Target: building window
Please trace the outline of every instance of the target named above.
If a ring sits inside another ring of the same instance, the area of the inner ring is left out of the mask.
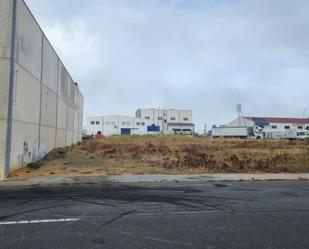
[[[141,122],[141,125],[144,126],[145,126],[145,122]]]
[[[271,128],[273,129],[277,129],[277,126],[276,125],[272,125]]]
[[[109,120],[108,122],[107,120],[106,125],[108,125],[109,127],[110,123]]]
[[[190,119],[186,117],[183,118],[184,121],[188,121]]]
[[[158,120],[162,120],[162,117],[158,117]]]
[[[96,125],[99,125],[101,123],[98,121],[96,121]]]
[[[91,125],[94,125],[96,123],[93,121],[91,121]]]
[[[130,124],[130,122],[125,123],[127,124],[128,127]]]
[[[176,120],[175,117],[171,117],[170,119],[171,121],[175,121]]]
[[[143,117],[148,120],[150,120],[150,117],[148,116]]]
[[[136,125],[139,126],[140,126],[140,122],[136,122]]]
[[[126,122],[124,121],[123,120],[122,125],[126,125]]]
[[[111,121],[111,125],[115,125],[115,122],[113,121]]]
[[[309,126],[306,126],[306,129],[309,130]]]
[[[284,126],[285,129],[290,129],[290,126]]]
[[[298,129],[303,129],[303,126],[298,126]]]

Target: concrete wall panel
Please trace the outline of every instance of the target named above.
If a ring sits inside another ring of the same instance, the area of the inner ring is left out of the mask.
[[[82,116],[83,115],[84,109],[84,98],[82,94],[80,94],[80,107],[79,112]]]
[[[67,130],[73,131],[74,129],[74,112],[73,107],[72,109],[69,105],[67,108]]]
[[[80,101],[80,94],[79,90],[77,86],[75,86],[74,89],[74,109],[77,110],[79,109]]]
[[[6,145],[6,138],[7,124],[7,120],[3,119],[0,119],[0,178],[3,177],[4,177],[5,161]]]
[[[44,85],[42,85],[42,91],[41,110],[41,125],[56,127],[57,106],[57,98],[56,94]]]
[[[63,99],[66,101],[68,100],[68,88],[69,76],[67,71],[64,66],[60,61],[59,63],[59,67],[58,84],[58,95]]]
[[[30,74],[17,64],[16,67],[17,72],[16,73],[14,90],[13,107],[13,119],[37,124],[39,123],[40,111],[40,82],[36,79]]]
[[[66,104],[63,100],[59,98],[58,100],[58,104],[57,119],[57,128],[66,129],[67,117],[66,118],[67,112],[67,108]]]
[[[12,22],[12,5],[13,1],[11,0],[1,0],[0,3],[0,58],[2,57],[7,58],[11,57],[11,42]]]
[[[70,130],[67,130],[66,133],[66,146],[69,146],[74,143],[74,132]]]
[[[23,1],[18,1],[17,8],[17,46],[16,55],[18,63],[22,65],[25,68],[39,80],[41,76],[41,58],[42,42],[42,38],[43,34],[38,25],[31,14]]]
[[[68,86],[68,97],[67,104],[71,106],[72,107],[74,107],[74,99],[75,89],[75,85],[72,79],[70,78],[69,77]]]
[[[74,132],[76,132],[80,130],[79,127],[79,115],[78,111],[75,111],[74,109],[74,125],[73,123],[74,127]]]
[[[54,148],[55,148],[56,144],[55,135],[56,137],[56,128],[47,127],[45,126],[41,126],[40,145],[40,155],[44,155],[46,154]]]
[[[39,159],[38,148],[38,144],[39,126],[37,125],[27,123],[23,122],[13,121],[12,130],[12,139],[11,160],[11,170],[26,165],[30,162]]]
[[[8,104],[8,92],[10,76],[10,61],[11,60],[7,59],[0,58],[0,119],[5,119],[7,118]]]
[[[12,25],[13,1],[11,0],[4,1],[2,0],[0,2],[0,178],[4,177],[5,171],[5,161],[7,130],[7,121],[8,99],[8,91],[10,76],[10,67],[11,47]]]
[[[56,147],[65,147],[66,145],[66,130],[64,129],[57,129],[56,143]]]
[[[53,91],[57,94],[57,90],[58,70],[58,58],[55,52],[45,36],[44,35],[43,44],[43,63],[42,82],[47,86]]]

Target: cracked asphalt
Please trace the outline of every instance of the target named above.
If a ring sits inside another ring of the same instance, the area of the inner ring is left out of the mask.
[[[65,248],[72,249],[83,248],[119,248],[123,249],[154,248],[210,248],[242,248],[246,249],[261,248],[270,249],[274,248],[287,249],[309,248],[309,181],[272,181],[270,182],[240,182],[174,183],[79,185],[51,187],[11,188],[0,188],[0,249],[19,248]],[[18,224],[19,221],[35,221],[36,223]],[[49,220],[58,220],[69,219],[65,222],[49,222]],[[16,222],[16,224],[8,224],[4,222]],[[46,220],[41,223],[36,222]]]

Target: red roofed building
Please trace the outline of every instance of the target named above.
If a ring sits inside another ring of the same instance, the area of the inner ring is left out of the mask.
[[[229,124],[231,126],[245,126],[249,127],[256,126],[262,127],[265,133],[270,132],[281,132],[286,131],[292,129],[302,130],[305,129],[309,130],[309,118],[296,118],[274,117],[252,117],[244,116],[246,117],[241,117],[236,119]]]

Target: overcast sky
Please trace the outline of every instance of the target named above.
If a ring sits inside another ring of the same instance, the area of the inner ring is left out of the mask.
[[[113,0],[26,0],[31,10],[73,77],[78,82],[85,99],[85,116],[115,114],[134,115],[137,108],[143,107],[192,109],[195,123],[200,130],[204,123],[209,125],[227,123],[236,118],[235,104],[242,103],[244,115],[259,116],[285,116],[302,117],[304,109],[309,106],[309,0]]]

